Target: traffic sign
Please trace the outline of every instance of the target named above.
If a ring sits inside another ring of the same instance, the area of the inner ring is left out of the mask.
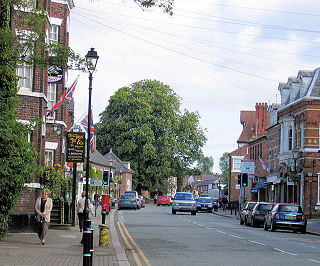
[[[102,180],[98,179],[91,179],[90,182],[90,186],[102,186]]]
[[[250,160],[242,160],[241,163],[241,173],[253,174],[254,176],[255,170],[255,165],[254,161]]]

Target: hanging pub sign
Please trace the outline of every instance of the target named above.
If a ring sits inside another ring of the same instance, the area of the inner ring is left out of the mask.
[[[67,132],[66,139],[67,144],[66,159],[67,162],[84,162],[85,144],[85,132]]]
[[[51,65],[49,66],[48,67],[48,82],[51,83],[62,81],[63,73],[63,68],[61,66],[55,65]]]

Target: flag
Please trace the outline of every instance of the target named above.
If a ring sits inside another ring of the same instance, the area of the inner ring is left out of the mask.
[[[90,143],[90,148],[91,152],[94,152],[96,147],[96,139],[94,133],[93,118],[92,113],[91,111],[91,115],[90,132],[90,139],[89,137]],[[86,115],[80,122],[80,123],[84,128],[88,135],[88,115]]]
[[[69,103],[73,100],[73,95],[78,81],[79,75],[68,89],[67,87],[67,89],[59,99],[50,111],[49,110],[48,116],[53,116],[55,112],[61,105],[65,105]]]
[[[267,171],[270,172],[269,166],[268,168],[267,166],[260,157],[259,159],[261,163],[262,168]]]

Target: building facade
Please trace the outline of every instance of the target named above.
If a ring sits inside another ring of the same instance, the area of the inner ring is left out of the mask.
[[[66,89],[68,82],[67,70],[51,66],[43,67],[22,64],[17,67],[16,72],[19,78],[18,85],[19,89],[17,94],[20,100],[18,108],[17,107],[19,121],[24,124],[31,124],[33,120],[38,119],[42,120],[42,125],[35,127],[28,139],[33,143],[33,151],[39,153],[38,162],[39,166],[53,166],[58,163],[62,168],[66,169],[65,159],[65,132],[73,125],[74,109],[73,103],[61,106],[53,116],[48,116],[48,112],[62,95]],[[73,0],[45,0],[41,2],[45,11],[47,12],[47,24],[44,30],[46,34],[46,41],[48,44],[59,43],[64,46],[69,46],[69,33],[70,11],[74,6]],[[34,183],[25,184],[26,188],[13,212],[15,216],[24,216],[23,223],[30,223],[30,217],[34,214],[34,209],[35,199],[39,196],[40,180],[36,175]],[[23,11],[14,8],[12,15],[12,31],[19,35],[19,31],[26,31],[29,29],[23,29],[19,28],[19,12]],[[32,12],[32,8],[28,10],[22,12]]]

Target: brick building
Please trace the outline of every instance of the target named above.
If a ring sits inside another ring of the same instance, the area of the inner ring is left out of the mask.
[[[291,202],[300,203],[303,207],[306,213],[315,213],[320,206],[319,197],[319,177],[320,164],[319,159],[320,141],[320,70],[319,68],[313,71],[299,71],[297,77],[290,77],[286,83],[280,83],[278,88],[281,95],[281,103],[277,110],[270,108],[270,112],[276,112],[277,116],[277,124],[275,121],[275,114],[273,114],[274,118],[268,130],[270,137],[268,146],[269,152],[268,163],[273,171],[269,176],[276,188],[274,195],[274,201],[281,202]],[[280,139],[276,140],[277,136]]]
[[[237,141],[238,145],[237,149],[229,153],[229,164],[230,168],[228,192],[229,201],[236,201],[239,199],[240,189],[240,185],[238,184],[239,176],[241,173],[241,160],[249,160],[254,162],[255,166],[255,171],[254,178],[250,178],[248,186],[245,190],[245,194],[244,196],[246,200],[265,198],[267,194],[263,189],[265,188],[266,174],[265,170],[262,168],[260,160],[266,161],[267,155],[267,146],[266,129],[269,123],[269,114],[267,110],[268,106],[264,103],[257,103],[255,107],[255,111],[241,111],[240,116],[240,123],[243,125],[243,129]]]
[[[30,142],[33,142],[33,150],[39,154],[38,160],[39,166],[53,166],[58,162],[64,169],[65,165],[65,143],[64,134],[73,124],[73,117],[74,108],[73,103],[62,106],[57,110],[54,116],[47,117],[48,110],[50,110],[61,96],[69,83],[67,79],[67,70],[63,69],[59,69],[49,66],[44,68],[36,67],[30,65],[24,64],[17,67],[16,73],[20,78],[18,84],[19,88],[18,95],[20,99],[20,103],[18,107],[18,118],[21,123],[30,124],[32,120],[37,119],[42,120],[43,124],[33,130],[29,137]],[[46,43],[59,43],[64,46],[69,46],[69,29],[70,11],[74,6],[73,0],[44,0],[42,3],[47,15],[48,23],[44,30],[47,36]],[[13,212],[14,216],[21,216],[19,219],[25,224],[30,222],[30,218],[34,213],[34,208],[35,200],[38,196],[40,187],[39,178],[35,177],[35,182],[26,184],[26,188]],[[12,16],[12,30],[19,35],[19,31],[25,31],[29,29],[19,29],[19,13],[22,10],[14,9]],[[29,10],[24,10],[24,12],[32,12],[32,6]]]

